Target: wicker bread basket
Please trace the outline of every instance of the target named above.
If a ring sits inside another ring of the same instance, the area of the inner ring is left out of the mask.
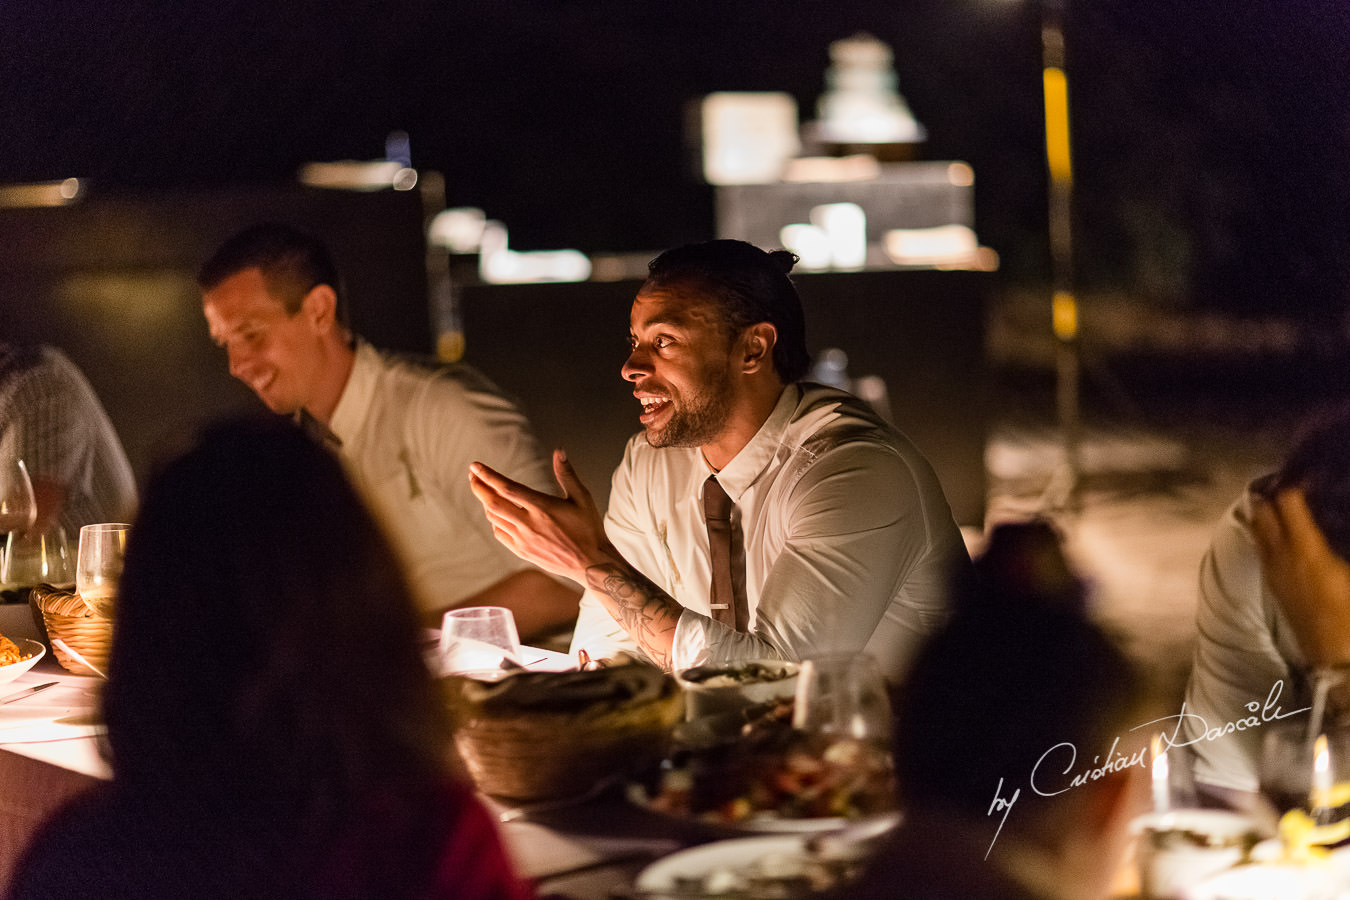
[[[31,588],[30,603],[40,614],[49,640],[59,639],[90,663],[106,672],[112,637],[112,620],[94,612],[77,593],[57,588],[46,583]],[[88,675],[100,675],[59,646],[52,645],[57,662],[73,674]]]
[[[683,718],[684,702],[681,690],[672,677],[649,665],[635,663],[590,671],[515,673],[493,683],[453,675],[442,680],[456,725],[455,746],[473,781],[484,794],[506,801],[531,802],[568,798],[587,794],[608,779],[630,775],[655,764],[664,756],[673,727]]]

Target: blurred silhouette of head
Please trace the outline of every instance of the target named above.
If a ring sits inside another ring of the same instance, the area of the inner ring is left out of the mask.
[[[1272,491],[1299,485],[1303,490],[1313,519],[1333,550],[1344,559],[1350,560],[1350,405],[1316,416],[1303,427],[1301,435],[1267,489]]]
[[[398,559],[347,480],[337,459],[283,419],[225,421],[207,429],[192,448],[157,471],[149,482],[128,542],[105,698],[105,715],[116,783],[153,792],[216,797],[238,810],[270,802],[341,809],[342,800],[383,779],[435,777],[441,768],[447,732],[443,709],[418,650],[419,625]]]
[[[810,358],[806,347],[804,315],[800,298],[789,274],[798,258],[788,250],[765,251],[744,241],[723,239],[685,245],[663,252],[649,263],[649,275],[641,290],[686,287],[715,302],[721,311],[729,337],[733,337],[749,326],[764,322],[774,325],[778,333],[773,352],[774,369],[785,384],[801,379],[809,369]]]
[[[1041,798],[1029,787],[1028,779],[1046,751],[1067,742],[1077,749],[1076,771],[1088,768],[1093,755],[1105,755],[1114,738],[1127,732],[1143,698],[1143,682],[1118,646],[1087,617],[1083,588],[1061,553],[1058,533],[1046,522],[1001,525],[992,532],[987,550],[955,585],[953,615],[922,649],[897,698],[896,765],[903,807],[986,823],[992,839],[1001,816],[988,813],[997,791],[1005,799],[1021,789],[1001,835],[1018,834],[1029,840],[1052,843],[1076,809],[1069,795]],[[1054,756],[1054,785],[1064,786],[1064,753]]]

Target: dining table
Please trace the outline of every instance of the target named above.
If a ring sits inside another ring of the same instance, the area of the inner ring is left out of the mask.
[[[666,866],[683,857],[732,849],[732,843],[778,846],[776,842],[805,841],[811,836],[804,829],[754,832],[661,813],[634,799],[626,780],[615,777],[580,797],[518,805],[480,794],[481,801],[497,819],[499,832],[518,873],[534,882],[540,896],[562,900],[660,900],[671,893],[643,889],[643,878],[656,866]],[[47,819],[67,801],[112,776],[100,745],[104,734],[99,714],[100,676],[73,674],[62,668],[49,649],[31,669],[14,680],[0,685],[0,895],[4,894],[23,851]],[[558,653],[525,648],[530,667],[562,669],[572,662]],[[1114,897],[1137,897],[1138,886],[1131,867],[1123,871]],[[21,620],[7,625],[5,606],[0,604],[0,633],[22,626]],[[35,693],[26,693],[37,685],[51,685]]]
[[[672,853],[727,836],[701,823],[668,817],[630,802],[623,782],[616,779],[583,797],[521,806],[479,795],[498,822],[499,832],[518,873],[534,882],[540,895],[577,900],[614,900],[642,895],[634,889],[634,879],[647,865]],[[49,816],[72,798],[112,776],[101,749],[103,730],[98,711],[102,678],[66,672],[49,650],[31,669],[8,683],[0,684],[0,896],[4,893],[24,850]],[[37,685],[52,685],[37,692],[25,693]]]

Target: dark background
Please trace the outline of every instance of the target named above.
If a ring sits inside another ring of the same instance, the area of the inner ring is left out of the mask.
[[[449,204],[475,204],[509,225],[513,247],[648,251],[712,235],[711,190],[698,179],[685,125],[688,102],[715,90],[783,90],[794,94],[807,120],[823,87],[829,41],[865,30],[894,46],[901,91],[930,135],[925,157],[968,159],[977,171],[977,231],[1002,257],[1002,283],[1035,285],[1046,277],[1045,192],[1039,77],[1039,5],[1011,0],[668,0],[497,0],[381,3],[4,0],[0,3],[0,182],[81,176],[98,183],[147,188],[246,184],[291,179],[304,161],[379,158],[390,130],[409,132],[414,166],[445,173]],[[1071,4],[1066,17],[1076,165],[1076,222],[1080,283],[1085,290],[1121,291],[1166,309],[1220,309],[1240,315],[1291,315],[1323,329],[1342,329],[1350,275],[1350,5],[1341,0],[1085,1]]]

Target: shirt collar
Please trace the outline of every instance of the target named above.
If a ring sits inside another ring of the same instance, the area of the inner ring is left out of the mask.
[[[716,473],[718,481],[734,503],[739,502],[740,497],[759,477],[775,457],[779,446],[801,399],[801,391],[797,383],[785,386],[772,412],[754,436],[725,467]]]
[[[370,344],[358,339],[353,366],[334,411],[329,428],[340,442],[348,442],[359,432],[370,409],[381,367],[379,354]]]

